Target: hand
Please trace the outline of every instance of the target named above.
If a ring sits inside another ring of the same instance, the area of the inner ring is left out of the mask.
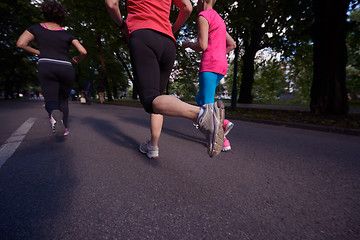
[[[128,28],[126,24],[126,22],[124,22],[125,25],[124,26],[121,30],[123,37],[124,40],[128,45],[129,41],[129,32]]]
[[[79,56],[76,56],[71,59],[76,63],[79,63],[80,61],[80,60]]]
[[[190,41],[187,39],[185,39],[182,43],[182,48],[185,49],[189,47],[190,45]]]

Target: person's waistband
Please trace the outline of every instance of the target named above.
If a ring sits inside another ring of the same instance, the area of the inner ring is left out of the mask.
[[[55,63],[59,64],[72,65],[71,62],[67,61],[60,60],[47,58],[40,58],[38,61],[38,63],[44,62],[48,62]]]

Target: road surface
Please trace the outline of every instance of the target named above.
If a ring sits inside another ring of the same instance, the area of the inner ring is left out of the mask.
[[[234,120],[235,126],[229,136],[233,150],[213,158],[207,157],[203,135],[186,119],[166,117],[160,142],[160,159],[150,160],[138,151],[138,145],[149,137],[149,116],[140,108],[98,104],[82,105],[77,102],[70,104],[70,135],[65,138],[57,138],[52,135],[46,113],[41,102],[0,102],[0,152],[15,146],[16,148],[4,162],[4,157],[0,172],[0,240],[29,239],[157,239],[211,239],[261,240],[300,239],[329,240],[360,239],[360,137],[244,122]]]

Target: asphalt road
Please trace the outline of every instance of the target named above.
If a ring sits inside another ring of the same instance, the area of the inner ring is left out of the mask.
[[[212,159],[207,156],[203,135],[193,127],[191,122],[185,119],[166,117],[160,142],[160,160],[150,160],[138,151],[138,145],[149,137],[149,115],[139,108],[94,104],[89,106],[76,103],[70,105],[70,135],[65,138],[57,138],[52,135],[46,113],[41,102],[0,102],[0,144],[3,150],[16,130],[31,117],[34,122],[16,150],[0,168],[0,240],[29,239],[39,240],[76,239],[185,239],[288,240],[333,240],[360,239],[360,137],[236,121],[235,126],[229,136],[233,149]]]

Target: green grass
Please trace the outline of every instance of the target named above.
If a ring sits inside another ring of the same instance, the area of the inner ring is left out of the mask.
[[[348,114],[347,116],[327,115],[316,115],[309,112],[281,110],[261,109],[238,108],[236,111],[232,111],[228,108],[226,112],[226,116],[230,118],[241,119],[255,119],[277,121],[285,122],[289,122],[327,126],[346,128],[360,128],[360,114]]]
[[[360,108],[360,100],[353,100],[349,101],[349,107],[352,108]]]
[[[316,115],[309,112],[297,111],[282,110],[262,109],[242,108],[238,107],[236,111],[231,111],[230,108],[226,108],[226,115],[228,118],[239,119],[250,119],[267,120],[285,122],[290,122],[308,124],[312,124],[324,126],[328,126],[346,128],[360,128],[360,114],[348,114],[347,116],[325,115]],[[121,100],[117,101],[112,101],[111,104],[116,104],[135,107],[142,107],[141,103],[137,100]],[[353,106],[357,106],[356,104],[360,104],[359,102],[351,105]]]

